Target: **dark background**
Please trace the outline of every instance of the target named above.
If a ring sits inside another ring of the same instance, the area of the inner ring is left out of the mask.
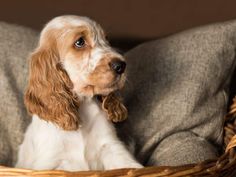
[[[72,14],[88,16],[99,22],[105,29],[113,45],[125,48],[129,48],[143,41],[161,37],[186,29],[204,24],[236,18],[236,0],[2,0],[0,3],[0,20],[27,26],[40,30],[46,22],[57,15],[68,14]]]
[[[159,38],[193,27],[210,23],[223,21],[231,19],[236,19],[236,0],[0,0],[0,21],[4,21],[27,26],[37,30],[41,30],[44,24],[55,16],[66,14],[71,14],[89,16],[101,24],[106,31],[112,45],[125,51],[144,41]],[[236,91],[236,84],[231,85],[231,96],[235,95]],[[231,83],[236,83],[236,70],[234,76],[235,80]]]

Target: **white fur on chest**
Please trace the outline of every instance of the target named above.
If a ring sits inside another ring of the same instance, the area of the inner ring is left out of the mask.
[[[38,170],[56,169],[73,171],[84,170],[104,170],[119,168],[138,168],[142,167],[132,156],[125,147],[118,139],[114,128],[111,122],[108,121],[106,115],[99,106],[93,99],[85,99],[79,109],[82,121],[82,126],[76,131],[64,131],[52,123],[44,121],[36,115],[33,116],[33,120],[26,132],[24,140],[20,147],[16,167],[33,169]]]
[[[44,168],[53,169],[63,169],[76,170],[80,169],[87,170],[95,168],[95,169],[103,167],[98,167],[97,159],[93,159],[100,154],[92,155],[95,151],[97,153],[96,147],[92,146],[99,140],[99,144],[107,141],[105,139],[103,140],[107,133],[113,133],[114,130],[110,122],[107,121],[106,116],[101,110],[95,101],[91,99],[84,101],[80,108],[80,114],[83,122],[81,127],[76,131],[65,131],[53,124],[45,121],[41,119],[35,114],[32,121],[26,132],[24,141],[22,145],[28,148],[23,148],[25,152],[18,152],[24,154],[24,159],[28,159],[26,164],[23,165],[33,169],[46,169]],[[38,159],[36,164],[34,159]]]

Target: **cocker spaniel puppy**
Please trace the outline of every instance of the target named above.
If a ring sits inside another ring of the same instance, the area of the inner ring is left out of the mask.
[[[48,23],[41,33],[38,47],[32,54],[30,60],[30,72],[29,81],[25,96],[25,103],[28,110],[32,115],[32,122],[29,126],[25,134],[24,140],[19,150],[17,167],[33,169],[57,169],[74,171],[77,170],[102,170],[131,167],[132,168],[138,168],[142,167],[132,156],[125,147],[118,139],[114,128],[112,122],[118,122],[124,120],[127,116],[127,111],[121,102],[114,92],[123,87],[125,80],[125,75],[124,73],[126,65],[124,58],[110,47],[105,38],[102,28],[95,22],[86,17],[72,16],[61,16],[55,18]],[[99,95],[99,100],[95,97]]]

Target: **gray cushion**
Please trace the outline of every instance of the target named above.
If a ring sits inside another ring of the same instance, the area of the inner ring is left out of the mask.
[[[119,126],[121,132],[131,135],[134,139],[137,145],[136,154],[140,161],[147,165],[179,165],[197,162],[207,159],[215,158],[217,155],[217,146],[222,145],[222,132],[223,118],[227,109],[229,83],[235,66],[235,57],[236,21],[229,21],[231,22],[220,23],[197,28],[182,32],[160,40],[151,41],[141,45],[126,53],[126,57],[128,61],[128,81],[126,89],[124,93],[129,112],[129,120]]]
[[[27,79],[28,75],[28,65],[27,58],[30,51],[36,46],[37,38],[37,33],[30,29],[14,25],[10,25],[6,23],[1,22],[0,25],[0,99],[1,97],[0,106],[0,164],[8,165],[12,165],[16,160],[17,149],[22,140],[24,131],[30,119],[28,115],[23,103],[23,94]]]
[[[136,156],[148,165],[175,164],[194,162],[214,157],[217,155],[215,147],[221,144],[222,140],[222,118],[226,110],[226,104],[228,96],[228,86],[234,66],[234,51],[235,47],[234,38],[236,22],[230,22],[207,26],[185,32],[160,40],[147,43],[136,48],[127,53],[129,76],[125,93],[125,99],[130,113],[129,120],[120,125],[120,130],[127,133],[124,139],[128,139],[127,134],[131,135],[137,142]],[[36,45],[38,38],[38,33],[27,28],[11,25],[4,23],[0,23],[0,81],[1,85],[0,90],[0,164],[9,165],[13,165],[16,159],[17,149],[22,140],[25,129],[30,121],[23,104],[23,93],[25,88],[28,75],[27,57]]]

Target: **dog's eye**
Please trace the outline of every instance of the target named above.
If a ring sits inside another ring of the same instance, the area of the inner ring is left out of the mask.
[[[81,37],[74,43],[75,47],[80,48],[84,47],[85,45],[85,41],[83,37]]]

